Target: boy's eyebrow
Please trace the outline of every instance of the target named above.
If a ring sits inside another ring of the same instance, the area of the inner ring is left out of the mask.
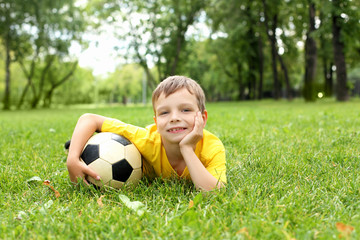
[[[192,103],[183,103],[178,106],[180,107],[194,107]]]
[[[167,106],[158,106],[156,107],[155,108],[155,112],[158,112],[162,110],[167,108]]]
[[[180,108],[185,108],[183,107],[190,108],[195,108],[198,106],[195,106],[191,103],[182,103],[177,106]],[[165,110],[169,107],[166,105],[161,105],[163,106],[159,106],[155,108],[155,111],[158,112],[164,110]]]

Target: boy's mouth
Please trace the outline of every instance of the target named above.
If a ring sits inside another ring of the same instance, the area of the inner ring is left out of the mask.
[[[185,130],[187,129],[182,127],[178,127],[176,128],[172,128],[167,131],[171,133],[177,133]]]

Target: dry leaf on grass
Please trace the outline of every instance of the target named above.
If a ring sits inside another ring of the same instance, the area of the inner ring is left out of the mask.
[[[238,232],[237,230],[236,234],[244,233],[248,234],[248,231],[246,227],[241,228]]]
[[[353,231],[354,229],[355,228],[349,225],[343,224],[345,223],[338,222],[337,224],[336,222],[336,227],[338,231],[345,235],[350,235]]]
[[[43,185],[45,185],[49,187],[55,194],[55,197],[58,198],[60,197],[60,193],[52,186],[50,185],[50,181],[49,180],[45,180],[43,183]]]
[[[236,234],[244,234],[245,235],[247,239],[252,239],[250,235],[249,234],[248,229],[245,227],[241,228],[238,232],[237,230]]]
[[[192,208],[194,205],[194,203],[192,199],[191,201],[190,199],[188,208]]]
[[[103,207],[104,203],[103,205],[102,198],[106,195],[101,195],[97,200],[98,205],[101,207]]]

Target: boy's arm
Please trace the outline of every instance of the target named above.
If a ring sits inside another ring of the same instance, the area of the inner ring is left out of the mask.
[[[95,179],[100,180],[98,174],[88,167],[85,163],[80,160],[80,156],[83,149],[86,143],[91,136],[96,132],[100,132],[102,125],[106,118],[102,116],[94,114],[83,114],[79,119],[76,125],[72,135],[71,142],[67,159],[67,166],[69,173],[70,180],[76,184],[78,177],[83,178],[86,183],[86,181],[83,176],[87,175],[92,177]]]
[[[205,123],[200,112],[195,116],[195,123],[193,131],[183,138],[179,144],[181,152],[189,171],[192,180],[196,187],[203,190],[208,191],[212,190],[216,188],[220,188],[224,186],[223,183],[219,182],[205,167],[196,155],[194,150],[196,146],[197,142],[201,140],[203,136],[203,128],[205,127]]]

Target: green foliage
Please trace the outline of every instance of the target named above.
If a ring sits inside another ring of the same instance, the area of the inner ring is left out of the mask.
[[[202,42],[196,41],[191,41],[188,46],[188,60],[184,68],[185,70],[180,73],[190,77],[197,80],[202,87],[205,93],[206,97],[208,101],[215,101],[227,99],[228,100],[232,100],[236,98],[236,95],[234,95],[234,90],[237,86],[223,71],[222,66],[218,63],[218,58],[212,49],[217,47],[215,41],[206,41]]]
[[[17,104],[18,109],[22,107],[26,99],[30,107],[35,108],[43,95],[48,95],[49,91],[53,90],[53,82],[45,76],[51,67],[53,58],[62,59],[66,59],[69,63],[69,49],[71,44],[76,41],[81,43],[82,32],[85,31],[86,23],[83,18],[82,9],[74,6],[74,1],[68,0],[57,2],[45,0],[39,1],[6,1],[1,3],[0,9],[4,16],[1,20],[1,37],[5,51],[10,53],[6,55],[6,61],[10,63],[6,67],[7,79],[6,85],[11,87],[11,74],[10,62],[19,62],[27,83],[23,86],[21,96]],[[52,86],[48,92],[44,93],[44,87],[46,80],[51,83]],[[49,101],[45,96],[44,101]]]
[[[215,33],[212,39],[212,47],[210,51],[217,56],[218,63],[223,72],[233,83],[233,89],[236,89],[237,99],[241,99],[248,98],[255,99],[256,95],[260,95],[256,91],[256,85],[260,85],[259,73],[264,70],[260,68],[261,62],[265,60],[259,54],[263,54],[259,44],[263,35],[263,31],[260,23],[259,8],[259,3],[255,1],[247,1],[243,2],[235,1],[212,1],[206,9],[206,11],[212,21],[212,27]],[[219,37],[215,35],[222,33]]]
[[[70,56],[69,49],[74,41],[85,47],[86,43],[83,38],[88,32],[101,34],[109,29],[107,23],[115,29],[119,42],[114,51],[127,65],[137,64],[145,70],[149,93],[162,80],[169,75],[178,74],[187,75],[199,81],[203,86],[209,100],[255,99],[263,97],[271,97],[274,92],[274,78],[271,55],[271,45],[267,35],[275,36],[276,41],[277,61],[282,58],[284,65],[277,64],[275,69],[278,73],[280,91],[287,91],[285,73],[287,69],[291,91],[301,96],[304,80],[306,60],[304,44],[309,27],[309,4],[314,3],[316,11],[316,29],[310,34],[316,42],[318,56],[314,83],[316,90],[324,92],[327,97],[332,97],[335,86],[335,80],[333,48],[332,15],[337,14],[341,29],[341,40],[344,45],[345,61],[349,72],[359,67],[360,31],[360,2],[352,0],[340,0],[336,1],[320,0],[273,1],[265,0],[244,1],[230,0],[186,0],[182,1],[174,0],[145,1],[135,0],[104,0],[78,1],[66,0],[62,1],[42,0],[36,1],[4,0],[0,2],[0,39],[2,47],[0,51],[0,100],[8,96],[12,107],[38,107],[49,101],[46,96],[53,86],[53,77],[61,77],[56,72],[66,73],[71,69],[66,65],[77,61],[77,56]],[[54,103],[125,102],[127,98],[134,102],[139,101],[142,75],[140,70],[128,71],[132,76],[123,76],[123,81],[116,80],[118,70],[107,79],[86,75],[87,80],[75,76],[71,78],[72,83],[64,82],[68,87],[57,87],[52,98]],[[274,26],[276,13],[276,29],[266,29],[265,20],[268,19],[268,27]],[[4,91],[9,83],[11,94]],[[10,79],[10,83],[5,82],[7,75]],[[6,70],[6,61],[10,64]]]
[[[100,102],[117,103],[122,102],[123,104],[127,104],[127,102],[141,102],[142,92],[142,80],[144,76],[144,72],[139,65],[133,64],[129,64],[116,69],[117,70],[104,80],[100,80],[98,85],[99,89]]]
[[[110,189],[97,190],[80,184],[74,187],[69,181],[65,162],[66,158],[62,144],[70,138],[77,119],[82,114],[90,111],[144,127],[152,122],[152,107],[113,107],[89,109],[73,109],[0,112],[0,130],[4,137],[0,141],[0,239],[47,239],[51,238],[94,239],[302,239],[359,239],[360,219],[359,215],[360,181],[358,171],[360,167],[359,133],[360,117],[359,112],[353,110],[360,108],[359,99],[340,104],[329,100],[308,104],[298,101],[290,102],[274,101],[219,103],[207,104],[209,119],[206,128],[221,138],[225,146],[227,157],[228,181],[226,189],[217,192],[203,193],[196,191],[191,183],[172,179],[149,182],[145,178],[136,188]],[[131,204],[136,201],[142,202],[144,213],[139,213]],[[50,187],[42,184],[43,180],[49,180],[52,187],[61,194],[58,199]],[[348,231],[340,227],[342,223],[348,227]]]
[[[127,44],[128,55],[124,57],[139,64],[143,67],[147,74],[148,82],[150,88],[155,88],[156,83],[168,76],[177,74],[182,71],[183,64],[187,61],[187,56],[184,52],[187,46],[186,32],[197,20],[197,18],[205,4],[205,0],[167,1],[169,0],[153,1],[137,1],[112,1],[100,4],[99,1],[94,1],[93,10],[101,16],[100,20],[114,22],[121,21],[122,25],[128,26],[122,29],[118,35],[120,40],[124,40]],[[155,65],[158,79],[150,72],[151,65]]]
[[[95,103],[95,80],[91,70],[78,67],[74,74],[70,78],[70,79],[60,86],[55,92],[53,98],[53,105],[71,105],[76,104]],[[52,74],[58,74],[62,72],[66,72],[63,65],[60,64],[56,67],[60,68]]]

